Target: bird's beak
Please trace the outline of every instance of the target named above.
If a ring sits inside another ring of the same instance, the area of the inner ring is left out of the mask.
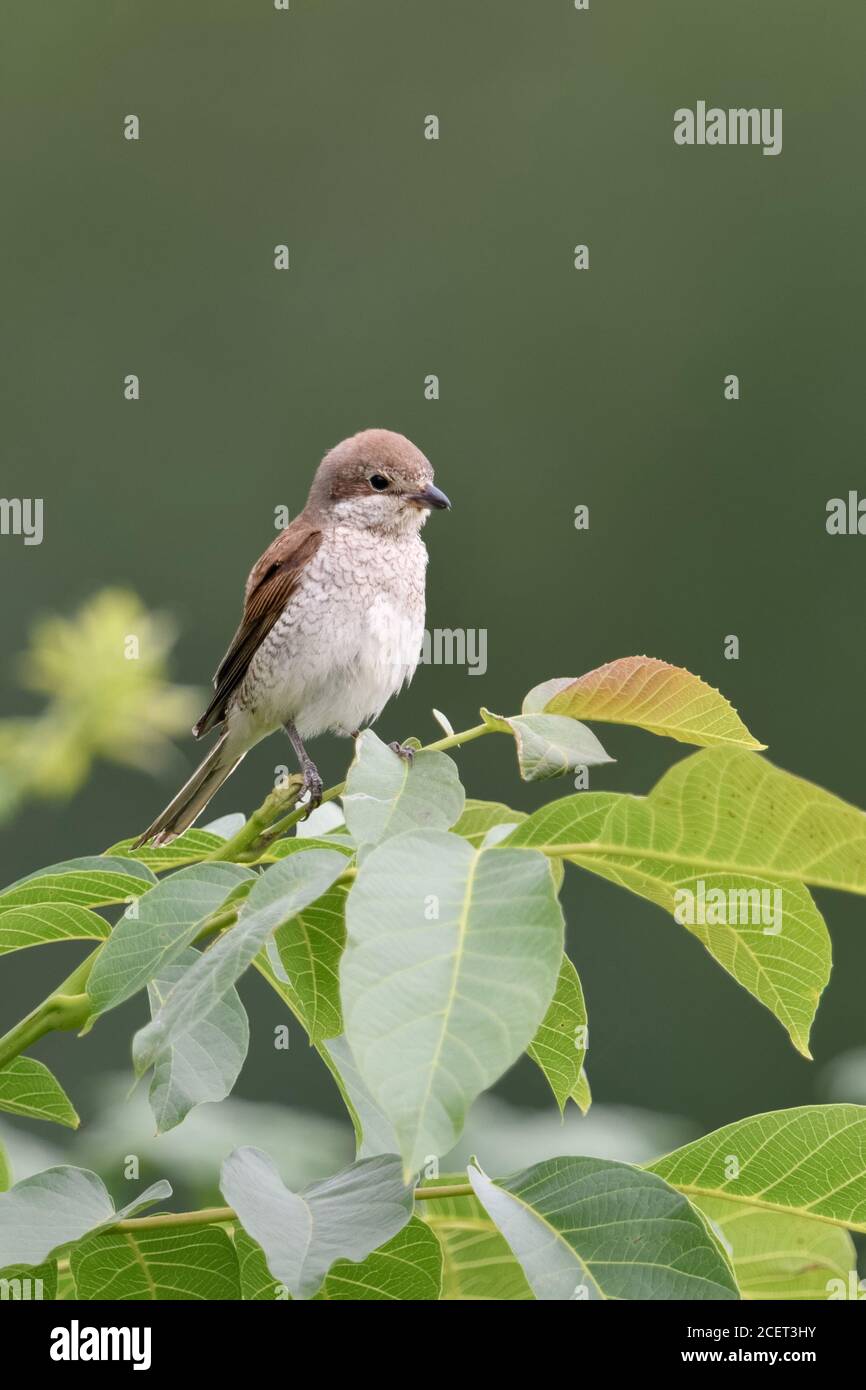
[[[419,506],[434,509],[450,509],[451,504],[447,496],[437,487],[431,483],[426,485],[420,493],[409,495],[408,500]]]

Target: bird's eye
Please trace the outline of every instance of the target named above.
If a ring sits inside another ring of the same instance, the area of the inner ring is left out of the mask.
[[[370,477],[369,482],[372,488],[378,491],[382,491],[388,488],[390,484],[390,480],[382,475],[376,474]]]

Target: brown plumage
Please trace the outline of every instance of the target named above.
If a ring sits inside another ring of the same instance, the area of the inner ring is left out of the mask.
[[[297,585],[300,574],[319,546],[322,536],[303,512],[274,540],[256,563],[247,580],[242,621],[214,677],[215,695],[192,731],[198,739],[225,720],[228,700],[241,683],[258,648],[284,610]]]

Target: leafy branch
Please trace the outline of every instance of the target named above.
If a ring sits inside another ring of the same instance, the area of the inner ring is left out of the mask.
[[[86,1027],[92,1016],[91,1002],[85,990],[92,969],[103,948],[99,946],[23,1020],[0,1038],[0,1069],[41,1038],[54,1031],[72,1031]],[[243,863],[261,861],[275,841],[303,820],[307,814],[306,806],[297,804],[304,783],[301,776],[292,776],[284,788],[271,792],[233,836],[202,857],[203,861]],[[214,914],[193,938],[193,945],[199,945],[232,926],[237,921],[237,909],[229,908]],[[493,727],[483,724],[425,745],[424,751],[437,751],[452,748],[494,731]],[[346,783],[342,782],[326,790],[321,798],[323,804],[343,795]],[[341,876],[344,882],[355,876],[355,869],[346,869]],[[289,814],[283,814],[287,803],[294,808]]]
[[[639,656],[534,688],[516,716],[481,711],[481,723],[399,758],[369,730],[360,736],[346,780],[324,794],[343,809],[304,825],[297,777],[274,791],[232,835],[192,829],[167,846],[133,849],[129,839],[99,855],[48,867],[0,892],[0,953],[72,938],[96,943],[84,962],[0,1041],[0,1109],[74,1125],[78,1119],[59,1082],[26,1050],[52,1030],[89,1030],[103,1014],[144,989],[152,1018],[133,1038],[132,1056],[161,1133],[179,1124],[194,1106],[229,1095],[246,1056],[250,1024],[235,985],[250,965],[261,973],[307,1034],[338,1087],[355,1129],[358,1157],[350,1167],[301,1193],[289,1192],[266,1153],[239,1147],[224,1162],[219,1184],[226,1206],[142,1216],[139,1208],[168,1193],[163,1183],[118,1213],[97,1175],[78,1168],[52,1168],[0,1193],[0,1266],[44,1267],[87,1299],[103,1296],[108,1276],[125,1297],[302,1298],[735,1298],[774,1289],[778,1297],[822,1296],[856,1267],[849,1231],[866,1231],[866,1111],[856,1106],[820,1106],[747,1118],[643,1169],[596,1159],[560,1157],[507,1178],[490,1178],[474,1160],[465,1174],[428,1181],[421,1176],[453,1147],[473,1101],[525,1052],[543,1073],[559,1108],[590,1105],[587,1008],[577,970],[564,952],[560,891],[564,863],[601,875],[674,915],[732,977],[779,1020],[802,1055],[830,968],[830,935],[808,889],[813,885],[866,894],[866,814],[771,764],[726,699],[689,672]],[[503,804],[468,800],[449,751],[493,732],[511,738],[526,782],[574,773],[581,790],[527,815]],[[588,771],[612,760],[585,720],[633,725],[700,748],[671,768],[646,797],[586,789]],[[466,1257],[460,1233],[470,1227],[484,1247],[483,1277]],[[112,928],[101,913],[113,904],[126,909]]]

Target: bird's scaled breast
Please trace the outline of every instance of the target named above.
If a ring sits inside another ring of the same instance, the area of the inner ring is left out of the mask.
[[[393,664],[416,662],[423,634],[426,550],[418,536],[396,540],[354,530],[346,534],[339,528],[325,539],[304,575],[295,600],[294,595],[286,614],[297,606],[300,623],[329,629],[332,658],[352,662],[365,657],[381,663],[384,652]]]
[[[255,683],[260,701],[277,723],[291,717],[307,736],[330,728],[345,733],[368,722],[415,672],[423,640],[426,549],[418,537],[397,542],[354,532],[347,537],[338,530],[326,537],[305,570],[284,612],[257,655]]]

